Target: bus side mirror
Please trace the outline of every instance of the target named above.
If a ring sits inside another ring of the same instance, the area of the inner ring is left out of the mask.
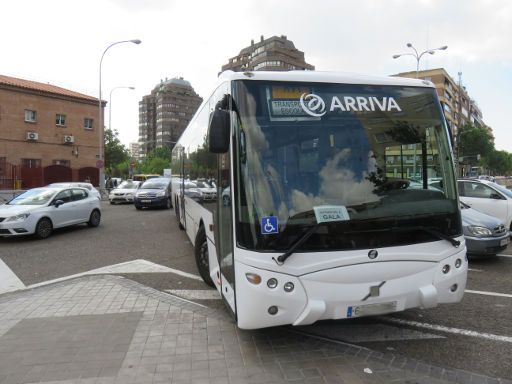
[[[215,109],[211,118],[209,128],[208,136],[209,150],[210,152],[220,154],[228,152],[229,148],[230,138],[230,115],[229,111],[220,109]]]

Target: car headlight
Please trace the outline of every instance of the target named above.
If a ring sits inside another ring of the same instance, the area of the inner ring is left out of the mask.
[[[479,237],[490,236],[492,235],[492,231],[485,227],[477,226],[468,226],[467,229],[468,231],[471,235]]]
[[[159,192],[158,191],[156,195],[157,197],[161,197],[165,196],[165,191],[160,191]]]
[[[21,221],[27,219],[30,215],[30,213],[22,213],[24,214],[15,215],[17,216],[12,216],[7,218],[6,221]]]
[[[133,197],[133,193],[126,193],[126,197]]]

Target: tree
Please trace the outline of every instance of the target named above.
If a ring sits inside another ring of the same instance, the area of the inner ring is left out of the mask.
[[[477,127],[468,123],[460,129],[457,134],[458,153],[457,154],[459,158],[463,157],[463,163],[474,165],[478,164],[478,154],[481,157],[485,157],[494,150],[494,144],[490,135],[487,129],[482,127]]]
[[[486,166],[491,172],[491,174],[500,175],[507,175],[511,173],[512,169],[512,155],[505,151],[498,151],[494,150],[485,157],[484,162]]]
[[[170,167],[171,159],[171,152],[170,148],[166,147],[162,147],[160,148],[156,148],[150,152],[148,154],[144,159],[140,165],[140,172],[144,173],[163,174],[163,169]]]
[[[111,174],[114,169],[120,164],[130,159],[129,153],[125,146],[121,143],[118,137],[118,131],[114,130],[106,129],[104,133],[104,140],[105,146],[104,150],[105,156],[105,168],[107,173]]]

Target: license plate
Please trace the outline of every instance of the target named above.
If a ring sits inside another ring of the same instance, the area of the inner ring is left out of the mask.
[[[508,244],[509,242],[509,238],[507,238],[500,241],[500,246],[503,246]]]
[[[147,199],[143,200],[140,201],[143,203],[151,203],[151,200]]]
[[[355,317],[376,315],[388,313],[395,312],[397,307],[397,302],[390,302],[386,303],[371,304],[358,306],[351,306],[347,308],[347,317],[352,318],[350,317]]]

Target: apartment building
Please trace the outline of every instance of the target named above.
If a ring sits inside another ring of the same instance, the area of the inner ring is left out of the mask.
[[[181,77],[162,80],[152,91],[149,95],[144,96],[139,103],[139,145],[140,155],[144,156],[153,149],[166,146],[172,148],[190,121],[202,102],[202,98],[196,93],[190,83]]]
[[[28,188],[40,186],[59,181],[82,181],[88,178],[97,186],[100,172],[96,167],[99,151],[98,99],[90,96],[49,84],[0,75],[0,188]]]
[[[448,125],[455,136],[459,128],[469,123],[476,126],[487,128],[492,137],[492,129],[483,122],[483,116],[481,111],[476,102],[469,95],[465,87],[462,85],[460,75],[456,82],[443,68],[424,70],[418,72],[418,78],[431,81],[435,85]],[[394,76],[416,78],[416,71],[400,73]]]
[[[228,70],[239,71],[276,71],[299,70],[315,70],[313,65],[306,63],[304,53],[296,48],[293,42],[287,39],[287,35],[280,36],[273,36],[267,39],[261,36],[260,41],[256,43],[251,39],[251,45],[241,50],[237,56],[230,58],[228,63],[222,66],[222,71]]]

